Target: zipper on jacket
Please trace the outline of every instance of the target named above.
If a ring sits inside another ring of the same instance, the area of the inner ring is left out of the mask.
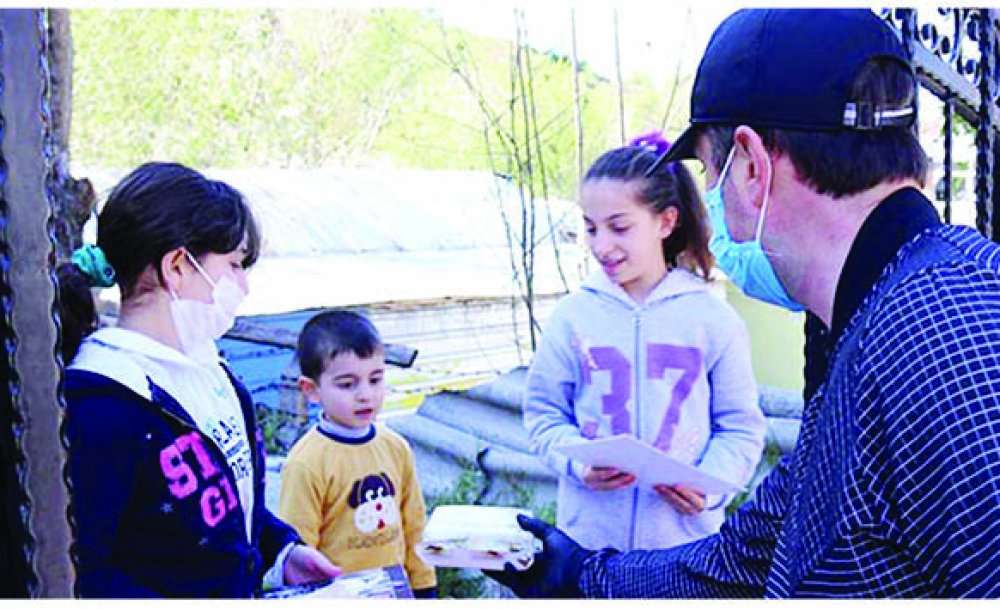
[[[637,306],[634,310],[634,364],[633,368],[634,392],[635,436],[638,440],[642,441],[641,410],[641,378],[640,374],[641,368],[640,356],[642,351],[640,338],[642,306]],[[636,543],[637,515],[639,500],[639,488],[637,484],[633,488],[633,493],[630,526],[629,546],[628,550],[633,550]]]

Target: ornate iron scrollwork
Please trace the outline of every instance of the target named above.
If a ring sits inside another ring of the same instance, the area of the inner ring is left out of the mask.
[[[994,237],[992,233],[992,217],[994,209],[994,155],[996,132],[993,120],[996,114],[996,68],[997,64],[996,49],[996,30],[988,9],[978,9],[978,37],[980,56],[976,72],[978,88],[981,98],[975,141],[977,150],[976,159],[976,228],[987,237]]]
[[[0,216],[2,233],[0,257],[3,291],[0,300],[5,326],[5,353],[9,367],[8,390],[12,408],[12,426],[21,518],[26,537],[23,553],[30,569],[26,591],[33,597],[67,597],[73,595],[75,572],[70,551],[72,536],[70,520],[71,508],[66,472],[66,443],[62,428],[64,405],[60,390],[63,372],[58,339],[57,287],[54,272],[55,239],[52,218],[52,144],[49,126],[48,84],[49,80],[47,10],[5,10],[0,12],[0,83],[0,124],[3,128],[0,144]]]
[[[1000,231],[993,228],[1000,223],[1000,189],[994,188],[996,169],[995,156],[998,146],[997,130],[1000,126],[1000,109],[996,106],[1000,92],[1000,52],[997,35],[998,25],[996,10],[975,8],[939,8],[918,13],[916,9],[883,9],[880,14],[898,33],[908,49],[921,84],[945,103],[945,180],[946,220],[950,218],[953,113],[957,113],[976,129],[976,174],[975,185],[977,230],[995,240],[1000,240]]]
[[[30,568],[33,544],[27,525],[27,515],[30,508],[24,485],[24,452],[20,441],[23,437],[25,421],[21,411],[15,407],[14,396],[19,393],[20,381],[14,362],[17,336],[13,329],[13,295],[10,278],[12,249],[6,235],[6,228],[10,222],[10,202],[6,197],[0,196],[0,226],[4,234],[0,242],[0,308],[3,318],[2,329],[5,352],[4,369],[7,393],[3,407],[4,411],[0,420],[8,429],[0,431],[4,463],[0,463],[3,469],[5,536],[4,567],[9,573],[8,577],[25,581],[8,585],[5,589],[5,595],[20,596],[37,586],[37,579]],[[6,191],[8,170],[5,158],[2,153],[8,130],[5,114],[0,113],[0,194]],[[0,60],[12,51],[6,28],[0,28]],[[6,72],[0,69],[0,102],[8,95],[6,84]]]

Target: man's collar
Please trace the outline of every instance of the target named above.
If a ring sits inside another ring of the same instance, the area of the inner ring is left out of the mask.
[[[937,212],[924,195],[916,188],[906,187],[893,193],[876,206],[866,219],[855,238],[844,264],[836,290],[833,310],[830,340],[835,342],[863,300],[878,280],[885,268],[895,257],[900,248],[924,230],[941,224]]]

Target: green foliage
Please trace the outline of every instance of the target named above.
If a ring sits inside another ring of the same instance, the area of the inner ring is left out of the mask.
[[[364,10],[344,9],[74,9],[71,13],[74,45],[74,115],[70,144],[75,161],[85,167],[129,167],[151,159],[170,159],[201,167],[318,167],[328,165],[384,164],[430,169],[492,169],[483,134],[488,124],[481,102],[446,57],[458,57],[491,111],[518,140],[525,140],[519,101],[511,98],[512,42],[476,36],[443,26],[431,12],[405,9]],[[572,67],[565,57],[549,52],[532,52],[533,96],[550,196],[572,198],[576,188]],[[618,141],[616,92],[608,80],[584,67],[580,75],[586,163]],[[650,81],[639,78],[631,80],[626,94],[627,123],[639,130],[660,125],[668,96]]]
[[[779,461],[783,455],[777,444],[770,443],[765,446],[763,454],[753,478],[749,486],[749,491],[742,492],[736,495],[726,508],[726,515],[727,517],[734,513],[741,505],[749,499],[753,492],[754,488]]]
[[[677,89],[671,98],[671,91],[675,84],[673,78],[661,85],[653,82],[646,74],[636,74],[625,83],[625,96],[630,110],[628,128],[631,135],[662,129],[670,140],[687,126],[688,101],[691,82],[690,76],[678,78]]]
[[[257,423],[260,428],[264,441],[265,452],[269,455],[286,455],[293,442],[300,436],[299,431],[303,428],[296,415],[277,409],[273,409],[262,403],[258,403],[255,407]]]
[[[352,103],[370,83],[361,77],[367,59],[349,42],[364,25],[364,15],[347,11],[204,10],[84,10],[72,12],[75,51],[73,149],[76,158],[84,164],[127,166],[152,158],[172,158],[199,166],[320,165],[348,145],[344,139],[365,123],[366,105]]]

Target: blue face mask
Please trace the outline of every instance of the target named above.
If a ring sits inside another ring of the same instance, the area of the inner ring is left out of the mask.
[[[745,242],[734,242],[725,222],[725,210],[723,200],[722,187],[735,152],[732,148],[715,187],[706,193],[705,198],[712,230],[709,248],[715,257],[718,265],[733,283],[741,289],[747,296],[794,311],[803,311],[803,307],[789,296],[777,276],[761,245],[761,237],[768,200],[767,193],[759,215],[754,241]]]

